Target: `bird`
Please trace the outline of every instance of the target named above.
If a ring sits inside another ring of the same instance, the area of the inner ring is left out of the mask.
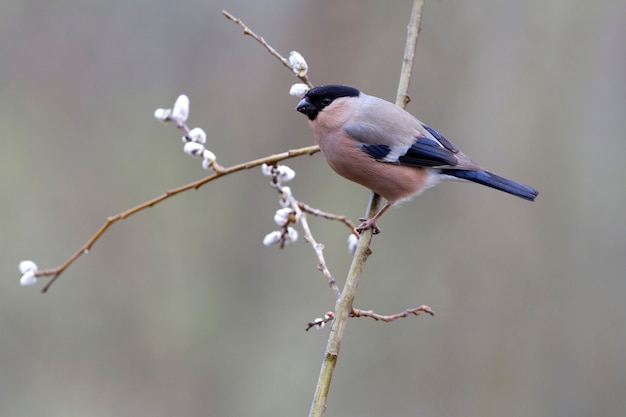
[[[403,109],[383,99],[366,94],[358,89],[344,85],[331,84],[314,87],[308,90],[296,107],[297,111],[307,116],[314,138],[330,167],[339,175],[365,187],[385,198],[386,203],[372,218],[361,218],[362,222],[355,230],[359,233],[371,228],[374,235],[381,231],[377,223],[380,218],[391,206],[410,199],[442,181],[452,180],[478,183],[533,202],[539,193],[536,189],[490,172],[476,163],[462,152],[450,140]]]

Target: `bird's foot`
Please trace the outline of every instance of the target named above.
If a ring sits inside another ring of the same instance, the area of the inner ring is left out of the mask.
[[[361,232],[371,228],[373,234],[379,234],[381,231],[380,227],[378,227],[377,223],[377,219],[378,218],[374,217],[370,219],[366,218],[361,218],[359,219],[362,223],[355,229],[357,233],[361,234]]]

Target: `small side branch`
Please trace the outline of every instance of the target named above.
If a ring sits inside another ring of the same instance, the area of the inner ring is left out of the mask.
[[[314,320],[310,322],[308,322],[305,331],[309,331],[310,329],[315,327],[319,329],[324,328],[325,324],[334,319],[334,314],[331,310],[325,314],[323,318],[317,318]]]
[[[309,242],[317,255],[318,261],[318,268],[327,279],[330,287],[333,291],[337,301],[341,296],[341,292],[338,287],[336,281],[332,275],[328,267],[323,254],[324,246],[322,243],[318,243],[314,238],[311,232],[305,213],[307,213],[330,220],[335,220],[344,223],[354,234],[354,224],[343,215],[339,216],[331,213],[328,213],[312,207],[302,202],[298,202],[296,208],[301,214],[302,212],[301,224],[305,234],[305,240]]]
[[[310,244],[314,251],[318,260],[318,268],[328,281],[329,286],[332,290],[337,300],[342,294],[341,293],[338,287],[335,279],[332,275],[328,267],[323,253],[324,245],[316,241],[308,224],[307,218],[300,207],[307,205],[303,203],[293,202],[292,207],[296,212],[299,218],[303,230],[305,234],[304,239]]]
[[[426,313],[434,317],[435,313],[428,305],[422,305],[422,306],[415,308],[408,309],[398,313],[390,315],[381,315],[376,313],[371,310],[367,310],[353,309],[350,314],[350,317],[368,317],[373,319],[377,321],[390,322],[394,321],[398,319],[407,317],[411,315],[418,316],[422,313]]]
[[[280,61],[283,65],[292,70],[292,67],[287,59],[285,58],[278,52],[262,37],[253,32],[249,27],[242,22],[242,20],[234,16],[227,11],[223,9],[222,13],[225,17],[240,26],[243,30],[244,35],[248,35],[254,39],[264,47],[269,53]],[[296,75],[302,82],[306,84],[312,89],[313,85],[306,74],[300,75],[296,73]]]
[[[330,213],[325,212],[321,210],[314,208],[304,203],[300,202],[299,206],[302,211],[309,213],[317,217],[321,217],[325,219],[339,221],[343,223],[354,233],[355,227],[354,223],[349,220],[345,215],[337,215]],[[355,233],[357,236],[358,238],[358,233]]]

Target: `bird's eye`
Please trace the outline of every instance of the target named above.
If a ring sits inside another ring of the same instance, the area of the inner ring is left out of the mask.
[[[331,99],[327,97],[321,100],[321,104],[324,106],[327,106],[332,103],[332,99]]]

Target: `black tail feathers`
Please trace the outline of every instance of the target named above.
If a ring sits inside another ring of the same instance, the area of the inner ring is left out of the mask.
[[[538,194],[538,191],[529,186],[522,184],[486,171],[459,170],[457,169],[443,169],[442,174],[473,182],[493,188],[519,197],[530,201],[534,201]]]

